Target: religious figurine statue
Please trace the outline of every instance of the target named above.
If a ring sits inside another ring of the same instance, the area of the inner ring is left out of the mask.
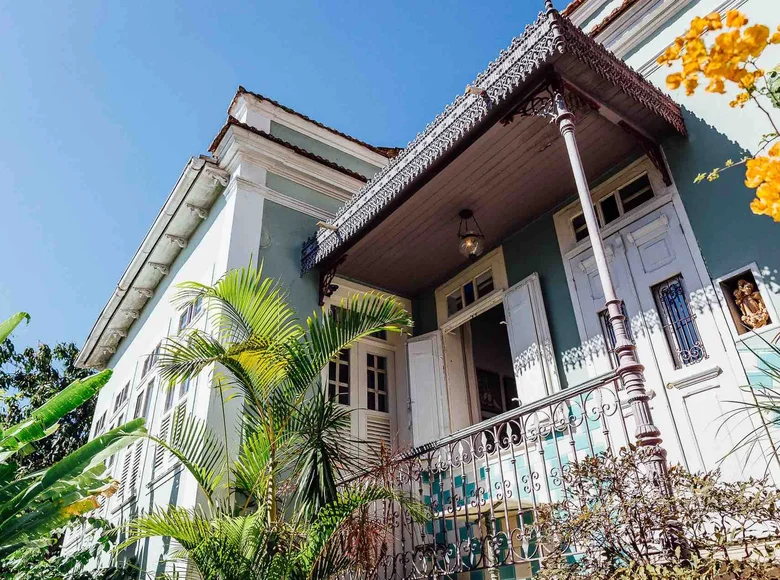
[[[735,301],[741,312],[741,321],[749,328],[754,329],[762,327],[769,321],[769,314],[763,299],[752,283],[741,278],[737,283],[737,287],[733,293]]]

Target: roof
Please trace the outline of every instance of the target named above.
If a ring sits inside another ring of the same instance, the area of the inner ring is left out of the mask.
[[[608,27],[613,22],[639,1],[640,0],[623,0],[623,2],[588,32],[589,36],[595,37]]]
[[[583,4],[588,0],[572,0],[561,12],[562,15],[568,17],[572,14]]]
[[[214,202],[224,190],[230,176],[210,158],[201,156],[191,158],[185,166],[179,178],[143,240],[134,254],[103,309],[94,324],[76,361],[76,365],[83,368],[101,368],[105,366],[144,308],[190,238],[206,217]]]
[[[623,96],[647,110],[647,119],[665,132],[685,135],[686,131],[680,107],[669,97],[562,16],[548,4],[548,9],[503,51],[470,85],[483,90],[478,95],[471,91],[459,96],[418,135],[397,157],[370,179],[364,188],[350,199],[329,223],[329,227],[321,228],[302,250],[302,271],[306,272],[337,257],[336,252],[375,224],[375,220],[398,204],[426,175],[447,163],[480,130],[488,123],[495,123],[494,113],[517,95],[522,86],[532,91],[532,79],[544,68],[552,66],[557,59],[565,57],[577,66],[584,75],[586,70],[594,83],[593,90]]]
[[[392,158],[397,154],[398,148],[390,147],[380,147],[369,144],[361,140],[328,126],[261,94],[248,90],[239,84],[236,94],[228,107],[229,116],[233,105],[238,97],[243,94],[251,95],[259,99],[267,102],[285,111],[334,134],[367,148],[387,158]]]
[[[291,150],[298,154],[363,182],[367,181],[367,177],[299,147],[264,131],[242,122],[232,116],[228,116],[228,119],[210,145],[208,150],[212,153],[215,151],[231,126],[237,126],[254,134]]]

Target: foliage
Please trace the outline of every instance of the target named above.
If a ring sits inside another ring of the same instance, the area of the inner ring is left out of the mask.
[[[763,377],[761,383],[748,385],[742,387],[746,400],[729,401],[733,408],[724,414],[721,428],[729,426],[735,427],[734,431],[745,433],[727,455],[741,452],[749,464],[754,457],[759,461],[764,461],[767,474],[771,466],[780,467],[780,392],[772,385],[780,383],[780,369],[762,353],[752,347],[746,340],[743,344],[759,361],[758,369]],[[767,352],[771,353],[780,361],[780,349],[775,342],[770,342],[759,333],[754,331],[753,336],[763,343]],[[747,430],[741,427],[746,424]]]
[[[67,556],[60,555],[60,535],[55,535],[45,543],[21,548],[4,559],[0,564],[0,580],[135,580],[138,576],[138,568],[133,561],[120,566],[112,566],[108,568],[85,570],[86,564],[100,553],[106,553],[112,550],[115,544],[116,532],[106,521],[93,518],[84,518],[84,522],[93,528],[101,529],[101,533],[96,537],[94,545]]]
[[[34,444],[56,432],[63,417],[89,400],[104,386],[110,377],[110,371],[104,371],[81,380],[77,380],[33,410],[20,422],[5,426],[0,433],[0,560],[22,547],[40,545],[48,541],[53,531],[63,526],[73,518],[87,513],[99,505],[98,498],[115,492],[116,482],[108,482],[103,475],[105,469],[103,459],[129,443],[132,438],[143,433],[143,420],[137,420],[111,430],[73,451],[53,464],[33,473],[23,474],[15,461],[31,451]],[[0,341],[4,341],[16,325],[28,315],[17,315],[0,325]]]
[[[697,175],[696,181],[718,179],[721,170],[745,163],[747,168],[745,186],[756,190],[756,197],[751,204],[751,210],[758,215],[767,215],[780,223],[780,132],[766,106],[780,108],[780,67],[766,72],[756,61],[770,44],[780,44],[780,25],[773,34],[768,26],[760,24],[749,25],[748,19],[737,10],[729,10],[722,22],[720,14],[714,12],[705,17],[695,17],[685,34],[677,38],[658,60],[659,64],[670,66],[679,60],[684,68],[667,76],[667,86],[672,89],[684,87],[688,95],[694,94],[702,77],[709,81],[705,90],[710,93],[725,94],[728,88],[735,88],[739,91],[730,103],[731,107],[743,107],[748,101],[764,113],[771,128],[763,137],[755,156],[747,157],[736,163],[731,160],[726,161],[724,167]],[[767,155],[760,155],[767,148]]]
[[[126,546],[147,537],[170,536],[182,549],[171,558],[188,558],[205,580],[329,578],[348,569],[353,572],[371,563],[352,552],[346,540],[373,544],[383,539],[370,515],[370,506],[382,500],[402,503],[419,518],[423,508],[412,504],[381,482],[359,479],[339,490],[337,482],[357,469],[354,443],[344,437],[350,426],[349,412],[326,397],[319,374],[332,358],[361,338],[381,330],[401,333],[412,321],[398,302],[372,293],[345,302],[337,319],[326,312],[313,314],[303,326],[296,319],[280,283],[262,276],[262,269],[246,268],[229,272],[213,286],[191,283],[182,285],[174,301],[182,306],[203,300],[209,313],[209,332],[191,329],[167,341],[158,361],[161,377],[173,385],[215,365],[218,391],[224,401],[240,398],[244,410],[237,438],[227,435],[233,425],[223,425],[222,433],[213,432],[203,421],[189,416],[178,418],[182,426],[171,440],[155,439],[177,457],[194,476],[207,502],[203,508],[188,509],[169,505],[131,521]],[[224,441],[232,438],[241,440],[235,457],[229,457]]]
[[[668,481],[674,493],[667,494],[645,470],[646,450],[633,447],[616,455],[606,453],[571,464],[564,477],[564,500],[542,508],[538,529],[547,553],[540,578],[558,579],[587,577],[597,579],[661,578],[698,579],[718,578],[759,579],[774,577],[773,569],[779,564],[772,545],[780,538],[780,491],[763,481],[724,482],[717,471],[703,474],[692,474],[677,466],[671,468]]]
[[[0,425],[12,424],[27,418],[32,410],[61,391],[75,380],[84,379],[93,373],[89,370],[77,368],[74,364],[79,351],[74,343],[58,343],[53,346],[40,344],[35,348],[29,347],[18,353],[10,339],[0,343]],[[39,470],[54,463],[84,444],[88,438],[96,398],[92,398],[59,420],[59,429],[47,440],[46,445],[37,448],[27,455],[17,460],[21,472],[27,473]]]

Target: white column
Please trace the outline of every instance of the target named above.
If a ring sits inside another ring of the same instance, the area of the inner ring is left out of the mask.
[[[662,441],[658,427],[654,425],[648,401],[649,397],[645,388],[644,367],[639,363],[636,353],[636,348],[628,335],[626,318],[623,314],[621,306],[622,302],[617,296],[605,253],[604,246],[591,195],[576,141],[574,115],[568,108],[565,101],[562,86],[551,89],[554,108],[554,118],[565,143],[587,227],[609,315],[609,321],[615,336],[615,351],[619,364],[616,370],[622,381],[634,413],[636,424],[636,437],[637,445],[649,449],[648,465],[655,475],[665,476],[667,469],[665,450],[661,446]],[[659,481],[666,486],[666,477],[660,477]]]

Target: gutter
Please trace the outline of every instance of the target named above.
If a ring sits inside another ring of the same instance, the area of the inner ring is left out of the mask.
[[[87,362],[121,303],[127,292],[132,286],[138,274],[146,262],[148,257],[160,241],[174,216],[181,208],[187,195],[208,162],[204,157],[192,157],[181,174],[164,205],[158,214],[140,246],[133,256],[115,289],[92,328],[76,360],[75,365],[80,368],[90,368]]]

